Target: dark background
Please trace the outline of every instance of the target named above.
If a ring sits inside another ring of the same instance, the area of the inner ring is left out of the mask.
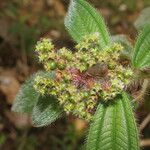
[[[42,66],[38,63],[36,55],[34,52],[34,47],[37,41],[42,37],[47,37],[53,39],[53,41],[58,48],[64,46],[71,47],[75,44],[65,29],[63,22],[69,2],[69,0],[0,0],[0,149],[5,150],[80,150],[85,142],[86,135],[88,124],[82,120],[74,118],[71,115],[60,119],[50,126],[42,128],[34,128],[31,124],[30,117],[26,115],[22,115],[11,112],[11,106],[20,86],[26,79],[30,75],[38,70],[42,69]],[[136,40],[137,32],[133,24],[142,9],[146,7],[150,6],[150,1],[148,0],[90,0],[91,4],[97,8],[101,12],[105,19],[110,30],[111,34],[126,34],[132,43]],[[150,150],[150,140],[142,140],[145,139],[150,139],[150,124],[147,124],[141,131],[141,146],[146,150]],[[143,103],[136,112],[137,121],[141,130],[142,126],[141,122],[145,120],[150,111],[148,106],[147,108]]]

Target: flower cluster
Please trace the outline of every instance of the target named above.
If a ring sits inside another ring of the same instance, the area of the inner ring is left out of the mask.
[[[97,105],[100,100],[106,102],[114,98],[117,94],[121,93],[129,82],[131,77],[133,73],[129,66],[125,66],[121,65],[119,61],[119,57],[123,49],[121,45],[117,43],[114,43],[102,50],[99,45],[99,35],[96,33],[91,35],[85,36],[81,42],[76,46],[76,52],[73,52],[65,48],[59,50],[55,50],[52,42],[48,39],[43,39],[39,41],[36,47],[36,51],[38,52],[40,62],[42,62],[46,71],[55,73],[55,77],[54,78],[38,76],[35,80],[35,89],[39,91],[42,94],[48,94],[57,97],[59,103],[63,106],[66,113],[72,113],[82,118],[89,120],[95,111]]]

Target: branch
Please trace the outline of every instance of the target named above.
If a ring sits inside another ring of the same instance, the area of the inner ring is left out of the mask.
[[[147,125],[150,121],[150,115],[149,113],[140,125],[139,129],[140,129],[141,132]]]
[[[142,141],[141,139],[140,146],[143,147],[150,147],[150,139],[143,139]]]

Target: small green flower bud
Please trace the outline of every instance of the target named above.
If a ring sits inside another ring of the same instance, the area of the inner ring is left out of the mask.
[[[83,92],[83,96],[84,98],[88,98],[90,95],[90,93],[88,92]]]
[[[48,65],[48,66],[50,69],[51,70],[55,70],[57,67],[57,63],[55,61],[51,61]]]
[[[63,70],[66,68],[66,65],[64,60],[59,60],[58,65],[58,69]]]
[[[63,95],[64,99],[69,100],[70,96],[70,94],[66,93]]]
[[[109,69],[111,70],[115,69],[116,65],[115,63],[109,63],[108,66]]]

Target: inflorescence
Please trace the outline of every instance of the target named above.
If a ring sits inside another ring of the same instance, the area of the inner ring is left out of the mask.
[[[34,86],[37,91],[44,95],[47,94],[55,96],[63,107],[66,113],[72,113],[82,118],[89,120],[95,111],[97,105],[100,100],[106,102],[112,99],[117,95],[123,91],[128,84],[133,73],[129,66],[123,66],[119,61],[119,57],[123,49],[121,45],[117,43],[114,43],[102,50],[99,45],[99,35],[96,33],[91,35],[85,36],[81,42],[76,46],[76,53],[64,48],[56,50],[50,39],[43,39],[37,43],[36,50],[39,56],[39,61],[43,63],[45,70],[54,74],[54,78],[38,76],[36,77]]]

